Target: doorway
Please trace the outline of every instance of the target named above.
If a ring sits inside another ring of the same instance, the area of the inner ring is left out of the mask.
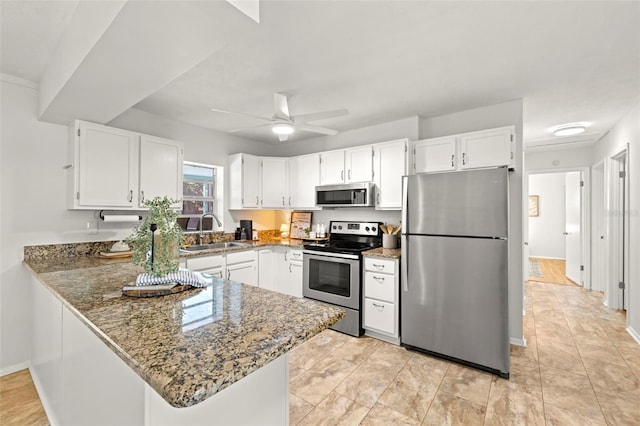
[[[528,228],[527,240],[529,255],[528,263],[529,273],[528,280],[558,284],[588,287],[590,282],[588,274],[589,245],[588,214],[588,196],[584,186],[588,172],[579,167],[579,169],[558,171],[530,171],[528,175],[529,212],[527,220]]]

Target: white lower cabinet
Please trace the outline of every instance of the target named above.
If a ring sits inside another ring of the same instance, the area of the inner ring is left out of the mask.
[[[287,253],[288,264],[287,271],[288,269],[287,290],[285,293],[297,297],[302,297],[303,280],[302,261],[302,250],[296,249],[289,249]]]
[[[364,257],[363,313],[365,334],[399,345],[399,259],[384,259],[372,257]]]
[[[282,247],[271,247],[259,249],[259,285],[260,287],[297,297],[302,297],[302,250]]]
[[[186,267],[191,270],[205,273],[219,278],[223,278],[251,285],[258,286],[258,260],[257,253],[253,250],[246,250],[248,251],[232,252],[224,254],[208,255],[196,257],[191,257],[186,259]]]

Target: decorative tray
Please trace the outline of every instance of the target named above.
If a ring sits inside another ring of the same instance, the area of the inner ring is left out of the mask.
[[[105,258],[125,258],[132,257],[133,251],[129,250],[129,251],[110,252],[112,251],[107,252],[103,251],[99,252],[99,256]]]
[[[161,296],[178,293],[190,289],[197,288],[190,285],[174,284],[149,285],[147,286],[134,286],[127,286],[123,287],[122,292],[123,295],[131,297],[140,297],[138,298]]]

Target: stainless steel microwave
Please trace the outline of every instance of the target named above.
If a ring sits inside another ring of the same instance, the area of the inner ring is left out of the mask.
[[[316,205],[328,207],[369,207],[374,206],[375,198],[375,184],[368,182],[360,183],[316,186]]]

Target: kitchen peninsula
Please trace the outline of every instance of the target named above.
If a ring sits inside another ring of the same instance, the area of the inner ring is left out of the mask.
[[[103,259],[93,256],[76,256],[48,259],[41,256],[29,256],[26,250],[24,264],[32,273],[32,372],[44,405],[53,424],[288,424],[288,351],[344,317],[343,310],[306,299],[297,298],[227,280],[211,278],[207,287],[161,297],[129,298],[121,294],[122,286],[132,284],[141,270],[127,260]]]

